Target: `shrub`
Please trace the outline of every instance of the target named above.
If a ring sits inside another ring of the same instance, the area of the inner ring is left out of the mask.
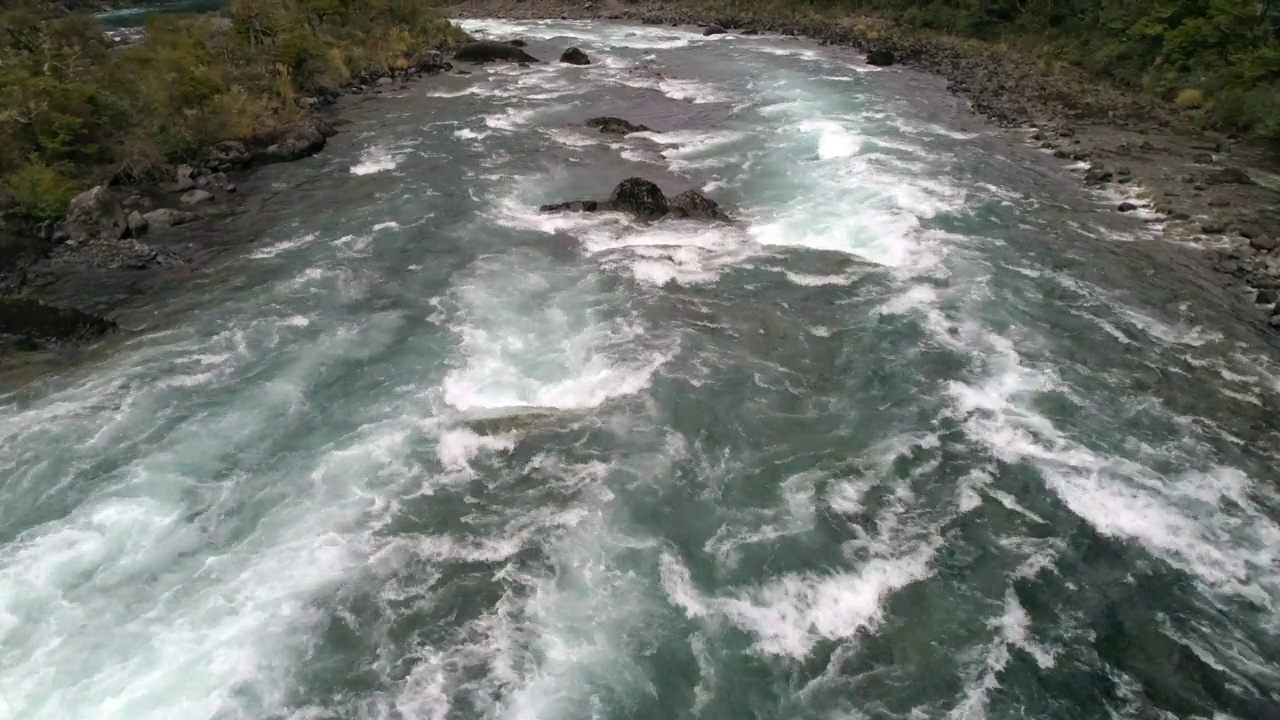
[[[1185,109],[1196,109],[1202,107],[1205,101],[1204,95],[1202,91],[1196,88],[1185,88],[1178,92],[1175,103],[1178,107]]]
[[[9,191],[15,204],[14,212],[19,216],[35,221],[40,221],[59,218],[63,215],[67,204],[83,187],[56,169],[35,158],[22,168],[5,176],[0,183]]]

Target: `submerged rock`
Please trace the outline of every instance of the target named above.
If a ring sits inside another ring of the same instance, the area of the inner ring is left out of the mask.
[[[597,129],[601,133],[610,134],[625,135],[640,132],[648,132],[652,130],[645,125],[632,123],[624,119],[613,117],[598,117],[589,119],[585,122],[585,126]]]
[[[316,121],[308,120],[293,125],[280,132],[276,140],[266,147],[261,156],[268,161],[292,161],[311,156],[323,149],[326,144],[326,138],[333,133],[327,131],[328,127]]]
[[[142,216],[149,226],[166,227],[183,225],[197,220],[200,216],[195,213],[191,212],[167,208],[161,208],[146,213]]]
[[[509,62],[541,62],[520,48],[510,43],[484,40],[463,44],[454,52],[454,59],[462,62],[481,63],[502,61]]]
[[[1257,183],[1244,170],[1237,168],[1223,168],[1205,176],[1204,180],[1205,184],[1212,185],[1229,184],[1252,185]]]
[[[560,62],[575,65],[586,65],[590,64],[590,59],[584,51],[575,47],[570,47],[564,51],[560,58]]]
[[[867,56],[866,61],[869,65],[881,67],[893,66],[896,60],[894,53],[892,51],[884,49],[877,49],[869,52]]]
[[[36,350],[46,343],[83,341],[98,337],[116,328],[116,324],[112,321],[71,308],[56,307],[26,298],[0,298],[0,350],[7,346],[22,350]]]
[[[644,220],[656,220],[669,215],[680,218],[728,221],[728,217],[719,207],[717,203],[695,190],[688,190],[669,200],[656,184],[643,178],[634,177],[624,180],[616,186],[608,200],[582,200],[543,205],[540,212],[587,212],[616,211],[625,212]]]
[[[186,205],[193,205],[207,202],[213,198],[213,194],[203,189],[193,189],[183,194],[181,198],[181,202]]]
[[[726,29],[718,25],[713,24],[708,26],[704,29],[703,36],[711,36],[715,35],[726,34]]]

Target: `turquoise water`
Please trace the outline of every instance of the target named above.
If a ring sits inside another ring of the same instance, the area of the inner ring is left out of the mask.
[[[527,37],[533,54],[550,59],[571,43],[589,52],[594,65],[491,66],[365,103],[325,154],[260,175],[282,193],[238,254],[180,297],[126,316],[134,331],[102,358],[3,398],[0,439],[0,719],[297,718],[1269,718],[1278,701],[1280,650],[1275,410],[1280,372],[1271,352],[1181,256],[1139,219],[1116,216],[1053,159],[994,133],[932,80],[793,39],[725,37],[612,24],[476,22],[470,30]],[[732,225],[537,214],[539,203],[599,196],[627,175],[651,177],[670,193],[701,187],[738,218]],[[655,130],[622,140],[577,126],[599,114],[616,114]]]

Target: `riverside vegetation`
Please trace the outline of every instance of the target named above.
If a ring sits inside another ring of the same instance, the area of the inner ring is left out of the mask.
[[[466,36],[420,0],[232,0],[222,16],[156,14],[149,21],[144,42],[115,48],[90,15],[55,3],[20,0],[0,13],[0,198],[0,210],[23,223],[61,218],[73,196],[99,183],[146,182],[172,177],[175,166],[196,162],[209,147],[221,141],[265,142],[312,111],[302,99],[337,95],[335,90],[356,78],[413,67],[431,50],[448,46]]]

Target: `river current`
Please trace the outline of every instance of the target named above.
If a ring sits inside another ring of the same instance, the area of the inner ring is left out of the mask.
[[[1280,368],[1268,346],[1143,218],[1114,213],[1115,199],[1087,193],[1062,163],[994,131],[932,79],[791,38],[726,36],[610,23],[472,21],[470,31],[528,39],[530,53],[551,61],[572,44],[591,55],[593,65],[483,66],[367,102],[321,156],[262,172],[280,191],[274,216],[213,274],[173,300],[128,315],[132,332],[83,365],[0,397],[0,718],[7,720],[762,718],[885,719],[1274,718],[1280,710],[1280,541],[1276,431]],[[537,213],[538,204],[599,196],[632,174],[654,179],[669,193],[700,187],[735,216],[732,224]],[[580,123],[613,114],[654,129],[628,138],[597,134]]]

